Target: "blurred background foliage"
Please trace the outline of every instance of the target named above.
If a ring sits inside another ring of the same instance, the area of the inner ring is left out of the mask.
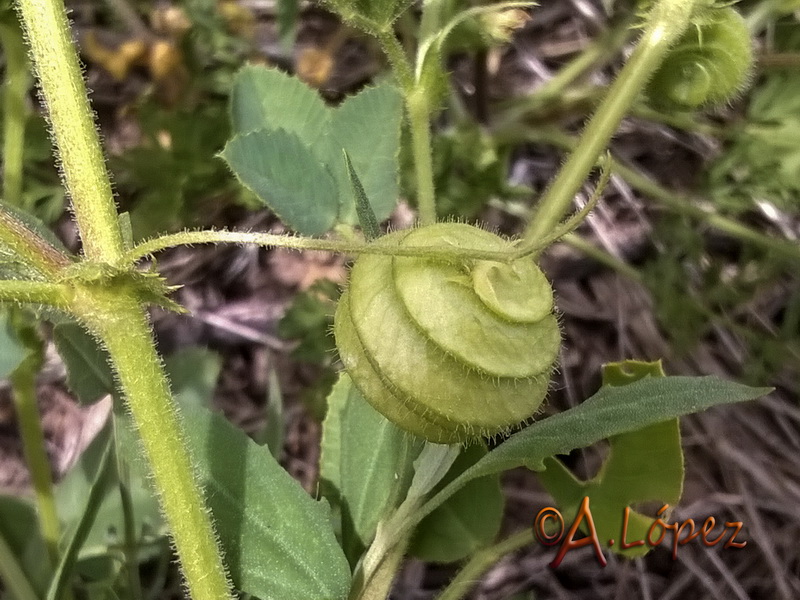
[[[120,207],[129,212],[135,240],[163,231],[214,224],[231,225],[229,216],[257,206],[249,192],[236,183],[218,154],[229,134],[228,96],[234,72],[247,61],[271,64],[296,74],[334,104],[386,70],[377,47],[358,32],[335,22],[320,4],[286,0],[273,2],[198,0],[156,3],[128,0],[100,2],[70,2],[93,97],[103,130]],[[563,155],[565,135],[577,132],[621,62],[621,51],[636,33],[631,24],[646,3],[623,0],[603,0],[604,16],[572,49],[544,62],[551,76],[537,79],[525,70],[530,27],[535,27],[537,11],[551,10],[550,1],[528,11],[516,10],[466,20],[449,39],[447,66],[453,76],[434,125],[435,177],[440,217],[482,221],[511,235],[518,230]],[[656,185],[662,195],[676,194],[711,214],[725,216],[769,236],[796,242],[800,203],[800,82],[797,72],[800,47],[799,2],[792,0],[749,0],[738,4],[757,42],[759,61],[749,89],[729,107],[670,114],[641,100],[629,127],[658,132],[642,161],[624,161],[641,175],[657,180],[664,170],[650,168],[667,141],[684,147],[685,174]],[[647,244],[628,259],[654,296],[656,312],[677,353],[689,351],[709,331],[722,327],[743,343],[749,356],[745,376],[762,382],[791,361],[800,362],[800,295],[789,259],[744,236],[721,234],[693,212],[649,203],[647,190],[639,190],[644,200]],[[45,123],[29,90],[25,126],[25,172],[20,206],[50,225],[64,220],[65,200],[50,153]],[[327,332],[318,324],[305,323],[314,300],[302,295],[281,329],[284,335],[301,340],[302,358],[322,364]],[[756,316],[753,307],[778,288],[790,299],[766,317]],[[405,143],[400,197],[413,205],[415,192]],[[413,9],[396,24],[406,47],[412,48],[417,14]],[[441,3],[442,21],[476,2],[451,0]],[[627,157],[625,132],[611,150]],[[608,193],[609,205],[618,205],[619,188]]]

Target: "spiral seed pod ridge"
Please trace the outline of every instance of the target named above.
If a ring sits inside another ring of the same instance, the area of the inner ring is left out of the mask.
[[[740,14],[730,6],[709,8],[701,13],[672,49],[649,83],[647,90],[648,96],[653,103],[668,108],[691,110],[707,105],[718,105],[732,101],[749,82],[753,59],[752,43],[746,23]]]
[[[529,258],[510,265],[487,261],[448,261],[440,259],[381,256],[365,254],[358,258],[351,271],[350,284],[338,304],[333,326],[339,353],[351,377],[366,399],[381,413],[401,427],[437,443],[461,442],[503,432],[532,416],[544,400],[561,342],[557,319],[553,313],[553,293],[548,280]],[[510,242],[478,228],[458,223],[442,223],[418,229],[391,233],[373,242],[386,245],[431,246],[501,251],[510,249]]]

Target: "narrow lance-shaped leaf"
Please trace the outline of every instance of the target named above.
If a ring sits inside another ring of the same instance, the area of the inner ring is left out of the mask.
[[[629,510],[627,523],[623,532],[625,509],[639,503],[655,501],[673,506],[678,503],[682,491],[684,471],[679,423],[676,418],[609,438],[610,450],[596,477],[588,481],[580,481],[556,458],[545,459],[546,470],[540,473],[540,480],[553,496],[566,521],[571,524],[584,497],[589,496],[598,541],[618,553],[633,556],[646,554],[651,548],[645,544],[624,549],[622,544],[644,539],[654,519],[634,510]],[[665,377],[660,363],[625,362],[606,365],[603,371],[604,385],[626,385],[646,377]]]
[[[773,388],[755,388],[713,377],[693,377],[673,376],[657,379],[649,378],[621,387],[606,387],[578,406],[535,423],[511,437],[442,490],[413,515],[411,522],[416,523],[440,505],[468,482],[478,477],[522,466],[539,471],[545,469],[544,460],[551,456],[568,453],[575,448],[584,447],[601,440],[675,418],[687,414],[699,412],[714,406],[756,399],[769,393]]]
[[[97,476],[90,488],[88,496],[85,500],[85,506],[77,526],[71,534],[62,555],[47,593],[46,600],[57,600],[64,597],[70,585],[73,571],[81,549],[89,536],[111,482],[113,473],[111,469],[113,453],[110,440],[105,440],[105,446]]]
[[[349,156],[346,150],[344,150],[344,159],[350,180],[359,221],[366,239],[370,241],[380,236],[380,229],[374,212],[361,182],[353,166]]]

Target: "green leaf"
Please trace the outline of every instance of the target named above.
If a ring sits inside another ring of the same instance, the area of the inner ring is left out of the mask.
[[[169,375],[178,402],[187,410],[197,407],[207,408],[210,404],[212,396],[218,380],[222,362],[221,357],[211,350],[200,347],[191,347],[180,350],[165,359],[165,367]]]
[[[12,331],[11,324],[6,311],[0,311],[0,379],[5,379],[13,373],[29,353],[25,346],[21,344]]]
[[[347,99],[336,110],[326,107],[316,91],[295,78],[273,69],[249,65],[237,74],[231,101],[231,109],[235,132],[239,134],[230,143],[254,133],[271,140],[269,154],[262,158],[264,141],[244,147],[244,151],[234,157],[229,156],[227,147],[223,155],[242,181],[296,230],[303,233],[319,234],[330,228],[336,220],[351,224],[358,222],[349,173],[342,160],[342,150],[348,153],[378,221],[386,219],[394,208],[398,195],[398,161],[403,100],[396,87],[386,81]],[[285,168],[282,164],[272,169],[265,164],[278,160],[282,152],[289,153],[285,160],[293,165],[285,178],[278,177]],[[287,136],[293,140],[288,148],[282,146]],[[260,186],[254,178],[260,176]],[[328,189],[332,181],[335,190]],[[316,215],[319,221],[310,221]]]
[[[319,364],[329,364],[336,350],[333,336],[329,334],[332,328],[335,309],[335,301],[340,293],[339,285],[327,279],[319,279],[307,290],[296,295],[292,303],[278,324],[278,332],[281,337],[289,339],[298,338],[299,345],[291,352],[291,356],[297,360]]]
[[[274,368],[270,368],[268,376],[268,384],[266,404],[266,416],[267,420],[265,425],[259,436],[260,439],[254,439],[260,445],[266,445],[276,460],[279,460],[283,452],[284,436],[284,429],[285,425],[283,413],[283,406],[284,402],[279,380],[276,372]]]
[[[147,552],[140,550],[141,559],[152,557],[160,550],[152,543],[166,534],[156,498],[148,481],[149,466],[144,459],[139,441],[129,415],[115,415],[117,444],[128,471],[127,481],[133,507],[134,531],[137,541]],[[203,348],[187,348],[166,358],[165,363],[176,397],[187,411],[208,405],[216,383],[221,361],[215,353]],[[111,557],[113,546],[123,544],[124,522],[122,500],[116,485],[106,487],[92,525],[81,544],[79,569],[83,574],[89,561],[95,561],[95,567],[101,571],[117,561]],[[86,498],[91,493],[97,495],[100,491],[94,483],[98,477],[108,432],[98,436],[56,489],[56,495],[60,517],[68,530],[85,518]],[[71,388],[73,384],[73,372],[82,374],[80,389],[103,388],[103,394],[113,391],[113,380],[110,371],[96,368],[106,366],[105,353],[95,345],[92,338],[76,325],[57,326],[57,341],[62,340],[59,349],[68,365]],[[61,351],[65,344],[69,343],[67,352]]]
[[[499,531],[503,515],[504,501],[498,473],[470,481],[443,504],[422,520],[416,529],[410,548],[410,554],[424,561],[442,563],[458,561],[472,554],[493,541]],[[437,489],[441,489],[487,454],[486,448],[481,445],[475,445],[463,450]]]
[[[36,216],[28,212],[7,204],[0,200],[0,210],[8,213],[14,218],[57,250],[70,257],[70,253],[56,235]]]
[[[223,157],[242,182],[276,213],[288,225],[300,233],[311,235],[325,234],[334,224],[339,210],[339,202],[336,184],[325,166],[316,159],[310,149],[294,134],[282,130],[270,131],[262,130],[234,137],[221,153]]]
[[[30,586],[42,597],[52,574],[48,561],[44,559],[47,555],[46,547],[40,532],[36,511],[32,504],[19,498],[7,496],[0,496],[0,537],[10,551]],[[7,574],[6,568],[0,567],[0,573]],[[5,582],[9,584],[14,582]]]
[[[607,386],[578,406],[538,422],[515,434],[468,469],[429,501],[413,518],[420,519],[473,479],[522,466],[538,471],[545,470],[544,460],[552,456],[569,453],[573,449],[588,446],[598,441],[688,414],[699,412],[713,406],[756,399],[770,392],[773,388],[755,388],[713,377],[692,377],[675,376],[662,378],[647,378],[622,387]]]
[[[55,326],[53,336],[56,347],[67,368],[67,379],[70,390],[75,394],[82,404],[90,404],[107,394],[113,393],[115,388],[113,375],[111,371],[108,354],[81,326],[73,323],[64,323]]]
[[[588,481],[580,481],[556,458],[548,458],[545,462],[547,469],[540,474],[540,479],[553,496],[567,522],[574,521],[583,497],[590,497],[593,518],[600,543],[606,546],[611,538],[616,542],[609,547],[615,552],[629,556],[645,555],[651,548],[646,545],[623,549],[620,543],[622,539],[624,509],[639,503],[655,501],[674,506],[680,499],[684,478],[683,455],[678,419],[673,419],[609,438],[610,450],[597,476]],[[628,385],[632,382],[647,377],[665,377],[660,363],[625,362],[606,365],[603,372],[604,385]],[[632,510],[629,515],[625,541],[643,540],[655,519]]]
[[[118,447],[126,449],[122,453],[129,467],[129,484],[134,516],[134,533],[137,543],[143,548],[155,549],[152,543],[166,534],[157,500],[148,482],[149,469],[142,455],[141,448],[129,416],[114,416],[121,421],[116,430],[119,436]],[[100,474],[105,451],[111,432],[108,428],[95,438],[66,476],[56,487],[55,494],[59,517],[64,525],[64,529],[69,535],[84,518],[87,497],[100,492],[94,485]],[[125,526],[121,496],[112,481],[105,488],[99,508],[95,507],[96,511],[91,528],[88,533],[84,533],[80,552],[81,562],[94,558],[108,558],[112,547],[123,545]],[[152,552],[142,554],[143,558],[155,556]]]
[[[348,375],[343,373],[328,398],[328,410],[324,424],[319,476],[337,491],[341,503],[345,529],[351,527],[363,545],[368,545],[373,539],[378,522],[399,504],[410,484],[414,460],[422,446],[421,441],[399,429],[371,407],[352,384]]]
[[[428,495],[447,475],[460,454],[461,448],[459,444],[447,445],[427,442],[414,463],[414,474],[406,498],[405,503],[409,505]]]
[[[276,69],[272,69],[261,66],[245,66],[236,75],[231,96],[231,115],[235,134],[244,134],[263,129],[273,131],[280,129],[296,135],[303,144],[313,149],[326,130],[330,112],[317,92],[299,80]]]
[[[222,417],[200,408],[182,411],[190,448],[194,456],[198,473],[204,484],[231,577],[237,588],[265,600],[337,600],[346,598],[350,587],[350,568],[335,538],[330,521],[330,510],[326,502],[313,500],[280,466],[266,447],[259,446]]]
[[[330,125],[330,138],[328,142],[332,147],[326,162],[336,174],[342,206],[340,216],[341,221],[353,224],[358,223],[355,203],[349,176],[341,157],[343,148],[347,153],[358,176],[378,222],[387,219],[396,205],[398,194],[398,162],[403,103],[399,90],[387,81],[375,87],[369,88],[347,99],[335,110]]]
[[[74,568],[79,554],[91,532],[109,489],[109,485],[113,480],[112,460],[113,452],[110,440],[106,440],[96,477],[89,490],[85,502],[85,507],[78,523],[70,535],[48,590],[46,600],[57,600],[65,596],[70,585]]]
[[[298,19],[300,8],[300,0],[277,0],[277,15],[278,33],[283,47],[288,50],[291,50],[294,44]]]

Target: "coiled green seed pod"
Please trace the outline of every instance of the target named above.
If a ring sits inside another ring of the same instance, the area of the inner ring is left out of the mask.
[[[395,257],[362,254],[352,268],[349,288],[341,297],[335,314],[334,331],[341,359],[356,386],[375,409],[402,428],[438,443],[455,443],[504,432],[533,415],[544,400],[561,341],[550,284],[530,258],[510,265],[486,261],[449,262],[441,259]],[[448,246],[495,251],[509,250],[510,242],[475,227],[454,223],[442,223],[413,230],[394,232],[376,240],[378,244],[416,246]]]
[[[712,7],[703,11],[671,50],[647,87],[647,95],[653,103],[664,107],[690,110],[706,105],[720,105],[733,99],[749,82],[753,59],[752,43],[745,21],[737,11],[730,7]]]

